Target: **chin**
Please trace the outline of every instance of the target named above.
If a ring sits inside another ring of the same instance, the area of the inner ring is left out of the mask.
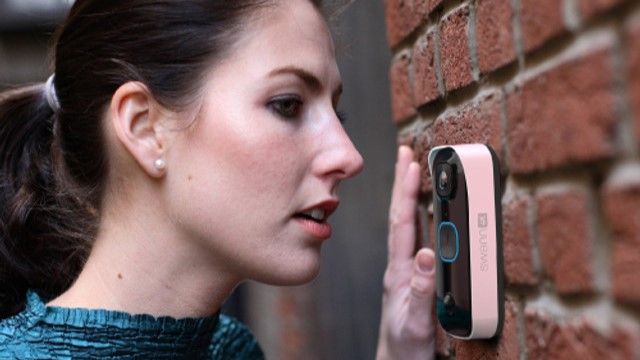
[[[271,264],[269,269],[262,268],[257,275],[254,280],[271,285],[280,286],[289,286],[302,285],[312,281],[318,276],[320,269],[320,254],[317,253],[312,256],[305,256],[295,259],[284,259],[277,264]]]

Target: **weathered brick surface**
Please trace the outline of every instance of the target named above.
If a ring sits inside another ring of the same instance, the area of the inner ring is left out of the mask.
[[[602,191],[601,197],[605,216],[612,233],[611,266],[611,276],[613,283],[613,293],[619,301],[630,303],[640,306],[640,199],[640,180],[638,183],[625,186],[607,186]]]
[[[526,196],[514,200],[503,205],[503,246],[505,278],[507,285],[536,285],[538,282],[538,277],[534,268],[532,253],[533,244],[529,221],[529,210],[532,205],[532,200],[530,196]]]
[[[461,359],[505,359],[503,360],[517,359],[520,353],[518,340],[517,317],[517,307],[510,301],[505,301],[505,315],[503,329],[501,334],[498,338],[491,340],[475,340],[471,341],[455,340],[455,344],[456,358]]]
[[[494,70],[512,62],[516,59],[513,35],[513,29],[512,20],[513,14],[511,4],[511,0],[481,0],[477,2],[476,26],[476,30],[478,65],[481,73],[484,74]]]
[[[426,15],[433,0],[385,0],[385,6],[387,38],[389,45],[393,48],[416,29],[420,24]]]
[[[502,159],[501,129],[502,105],[504,96],[501,91],[494,91],[483,95],[478,99],[463,106],[456,111],[446,113],[438,117],[432,126],[416,136],[415,149],[417,153],[422,154],[418,159],[422,168],[421,183],[421,192],[429,194],[432,190],[431,177],[428,167],[428,153],[434,146],[468,143],[482,143],[489,144],[496,152],[499,158]]]
[[[436,336],[435,341],[436,349],[436,354],[443,356],[450,356],[451,352],[450,350],[451,346],[451,339],[440,325],[438,322],[436,325]],[[436,319],[436,317],[433,318]]]
[[[405,52],[395,59],[392,64],[390,72],[391,94],[391,98],[392,112],[394,121],[398,123],[403,121],[416,114],[413,104],[413,95],[410,77],[410,71],[411,59],[409,53]]]
[[[416,107],[423,105],[435,100],[441,96],[438,85],[437,74],[438,70],[435,61],[436,37],[435,31],[432,30],[420,37],[414,46],[413,52],[414,80],[414,103]]]
[[[428,167],[428,154],[433,146],[433,127],[429,127],[416,136],[414,149],[418,157],[418,161],[421,167],[421,184],[420,191],[425,194],[429,194],[432,190],[430,171]]]
[[[616,359],[625,360],[638,358],[638,329],[616,326],[607,334],[601,332],[587,321],[581,321],[577,320],[570,323],[561,323],[538,310],[527,309],[525,317],[525,335],[528,359],[532,360],[543,359]]]
[[[626,0],[579,0],[579,8],[581,15],[583,19],[589,19],[598,14],[609,10],[618,5],[624,2]]]
[[[542,263],[546,272],[553,282],[558,293],[565,294],[590,293],[594,288],[592,263],[593,247],[593,235],[590,226],[591,220],[589,214],[588,195],[584,192],[577,190],[560,193],[540,194],[536,196],[537,210],[538,241]]]
[[[479,99],[469,102],[456,111],[444,114],[436,119],[433,125],[434,129],[433,146],[467,143],[482,143],[489,144],[495,151],[500,159],[502,152],[501,133],[502,123],[503,103],[504,97],[502,91],[494,91],[481,96]]]
[[[504,272],[507,292],[522,300],[529,309],[552,309],[554,315],[528,310],[522,327],[516,325],[509,307],[503,335],[498,341],[458,341],[436,327],[436,353],[441,358],[476,359],[640,359],[640,321],[635,314],[640,306],[640,183],[626,167],[604,165],[629,161],[630,148],[618,136],[629,118],[633,121],[636,143],[640,148],[640,17],[632,0],[469,0],[457,1],[428,0],[419,26],[408,16],[403,26],[410,27],[412,46],[406,40],[395,54],[410,54],[399,77],[406,84],[396,97],[394,112],[395,121],[414,119],[398,140],[412,146],[421,165],[421,200],[423,237],[434,239],[433,214],[425,214],[432,191],[427,155],[433,146],[477,142],[491,144],[500,156],[503,174],[509,178],[513,196],[503,199]],[[592,308],[602,309],[598,303],[612,296],[612,310],[597,315],[607,329],[595,326]],[[574,170],[593,180],[582,188],[561,185],[575,181]],[[503,71],[521,58],[517,71]],[[410,106],[406,94],[412,95]],[[414,116],[419,107],[421,116]]]
[[[430,13],[432,12],[442,4],[444,0],[428,0],[428,12]]]
[[[563,17],[563,0],[521,0],[521,26],[523,46],[526,53],[540,47],[549,40],[563,33],[566,29]]]
[[[577,163],[585,163],[609,157],[614,154],[616,116],[611,51],[607,48],[583,56],[564,63],[529,80],[507,97],[508,119],[507,129],[509,152],[509,169],[515,173],[526,173],[545,170]]]
[[[471,57],[469,45],[469,21],[470,11],[469,6],[464,5],[449,14],[440,22],[440,50],[442,71],[446,90],[450,91],[472,84],[473,80]]]
[[[631,21],[627,24],[625,40],[626,45],[627,62],[629,70],[628,78],[630,97],[635,119],[635,129],[638,141],[640,145],[640,16],[636,16],[635,21],[631,22]]]

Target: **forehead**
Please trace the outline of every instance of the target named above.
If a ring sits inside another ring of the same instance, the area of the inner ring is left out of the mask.
[[[293,66],[305,69],[319,77],[322,81],[339,82],[339,74],[335,58],[334,44],[327,24],[321,13],[307,0],[277,1],[274,5],[259,11],[243,31],[230,54],[223,62],[242,66],[243,72],[258,75],[264,75],[276,68],[287,66]]]

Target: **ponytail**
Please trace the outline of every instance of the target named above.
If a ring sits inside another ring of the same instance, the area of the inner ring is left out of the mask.
[[[86,257],[88,245],[86,239],[91,238],[93,218],[87,206],[83,204],[78,192],[64,174],[60,153],[54,140],[55,115],[44,96],[44,86],[38,85],[19,89],[0,94],[0,319],[17,313],[23,308],[27,288],[35,289],[45,297],[53,296],[67,288],[78,274]]]

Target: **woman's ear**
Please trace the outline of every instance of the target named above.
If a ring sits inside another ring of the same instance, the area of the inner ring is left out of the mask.
[[[164,175],[166,167],[164,152],[166,148],[166,139],[162,130],[164,112],[155,100],[146,86],[139,82],[127,82],[118,88],[112,98],[110,106],[112,125],[116,136],[132,157],[147,174],[157,179]]]

